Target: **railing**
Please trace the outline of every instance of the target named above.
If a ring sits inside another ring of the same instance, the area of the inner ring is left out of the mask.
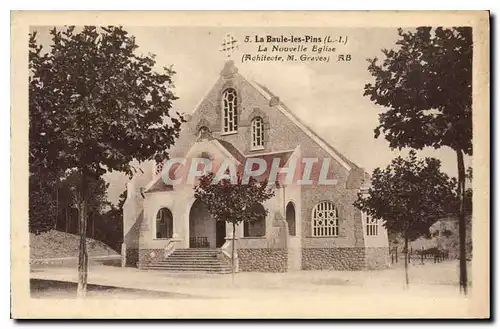
[[[207,237],[190,237],[189,244],[191,249],[192,248],[209,248],[210,245],[209,244]]]
[[[176,248],[176,244],[177,244],[183,241],[180,239],[174,238],[176,239],[170,239],[164,249],[164,258],[166,258],[172,254],[175,250]]]
[[[422,248],[421,250],[410,248],[408,254],[408,262],[416,264],[416,263],[425,264],[427,260],[431,259],[435,263],[439,263],[449,258],[449,250],[433,247],[433,248],[426,249]],[[400,250],[396,247],[390,249],[391,264],[398,263],[398,260],[402,260],[404,263],[405,253],[404,249]]]

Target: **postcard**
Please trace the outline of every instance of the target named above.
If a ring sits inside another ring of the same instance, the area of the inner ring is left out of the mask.
[[[12,317],[18,319],[41,318],[138,318],[142,319],[243,318],[322,318],[326,319],[407,318],[490,318],[489,244],[490,116],[489,12],[12,12],[12,226],[11,243]]]

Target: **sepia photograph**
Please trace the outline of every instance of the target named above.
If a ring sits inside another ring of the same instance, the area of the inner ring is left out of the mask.
[[[357,318],[489,318],[489,13],[485,12],[385,12],[317,13],[141,12],[96,14],[18,12],[13,15],[13,73],[13,108],[13,189],[12,246],[13,318],[87,318]]]

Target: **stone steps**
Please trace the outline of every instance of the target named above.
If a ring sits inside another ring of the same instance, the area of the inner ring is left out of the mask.
[[[177,249],[168,257],[164,260],[157,261],[142,267],[143,269],[152,270],[161,270],[171,272],[188,272],[213,273],[226,274],[231,273],[231,265],[223,258],[221,249]]]

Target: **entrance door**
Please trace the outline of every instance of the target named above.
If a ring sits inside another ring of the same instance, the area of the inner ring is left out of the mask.
[[[208,212],[205,206],[198,199],[193,204],[191,210],[190,209],[189,222],[190,248],[214,248],[216,243],[216,229],[214,223],[214,221]]]
[[[216,248],[219,248],[223,246],[225,242],[226,232],[226,222],[224,221],[216,221]]]

